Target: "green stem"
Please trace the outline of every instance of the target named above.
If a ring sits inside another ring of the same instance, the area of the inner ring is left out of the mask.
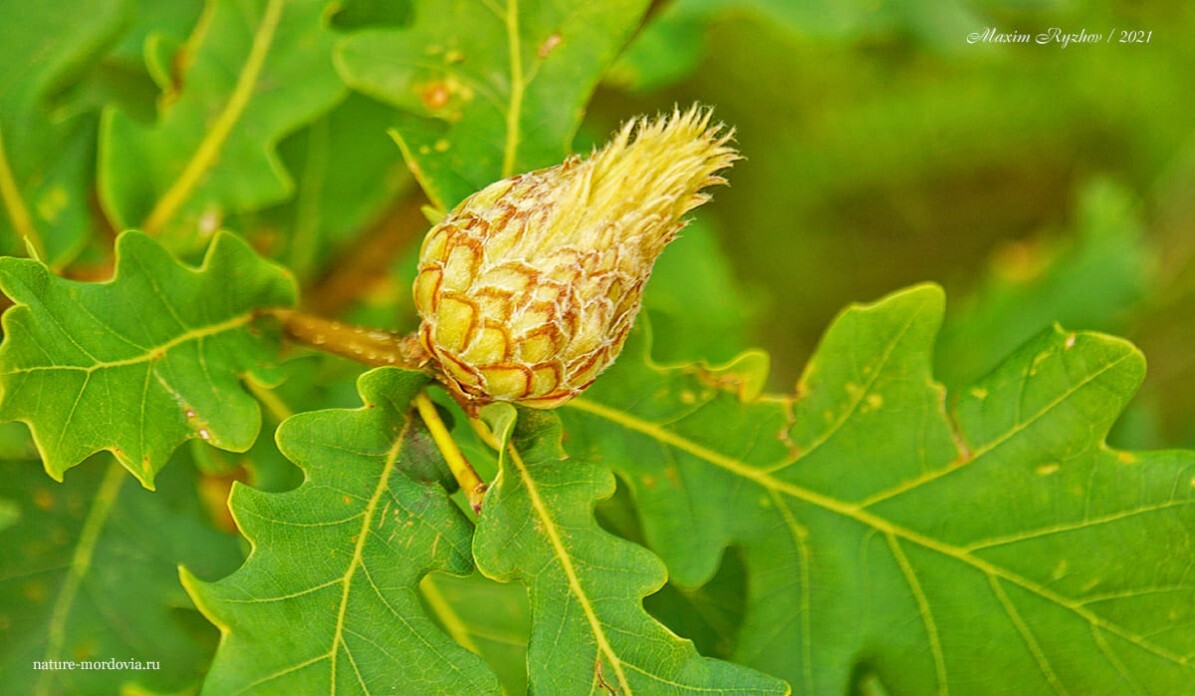
[[[245,380],[245,385],[255,398],[265,406],[267,410],[279,424],[294,415],[294,411],[272,390],[260,384],[250,378]]]
[[[3,132],[0,129],[0,196],[3,200],[14,229],[34,249],[38,256],[45,260],[46,254],[44,244],[38,232],[33,224],[31,215],[22,198],[13,173],[10,167],[4,143]]]
[[[79,539],[71,559],[71,563],[54,604],[48,627],[48,638],[44,661],[61,659],[65,640],[65,631],[70,612],[83,580],[89,571],[100,536],[111,514],[123,483],[126,479],[125,470],[119,462],[113,460],[108,466],[80,532]],[[54,671],[45,671],[38,683],[38,694],[50,693],[47,680]]]
[[[487,486],[467,460],[455,442],[432,402],[425,392],[421,392],[414,398],[414,404],[458,483],[465,493],[474,512],[480,512]]]

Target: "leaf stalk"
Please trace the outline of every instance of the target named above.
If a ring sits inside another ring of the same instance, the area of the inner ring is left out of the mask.
[[[430,398],[423,391],[414,398],[415,406],[428,428],[436,444],[461,488],[467,495],[470,505],[475,512],[480,512],[487,486],[467,460],[453,439]]]

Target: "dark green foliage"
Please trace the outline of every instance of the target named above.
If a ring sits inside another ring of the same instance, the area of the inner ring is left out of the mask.
[[[1195,451],[1128,446],[1194,442],[1193,367],[1192,95],[1173,78],[1193,66],[1184,43],[1195,18],[1181,2],[1131,9],[996,9],[991,2],[582,1],[50,0],[0,6],[0,288],[6,297],[0,365],[0,557],[0,691],[37,694],[179,693],[646,694],[1186,694],[1195,682]],[[584,394],[551,413],[490,405],[474,423],[421,371],[362,366],[290,345],[270,309],[327,306],[384,329],[411,328],[410,271],[427,223],[485,184],[600,145],[623,118],[697,100],[735,127],[744,158],[654,269],[638,323],[618,361]],[[1017,25],[1154,29],[1151,45],[973,47],[969,31]],[[454,439],[490,485],[479,514],[468,507],[415,403],[435,399]],[[49,662],[155,660],[157,669],[47,670]]]

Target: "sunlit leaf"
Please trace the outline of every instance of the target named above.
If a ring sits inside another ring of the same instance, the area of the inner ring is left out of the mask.
[[[437,481],[417,481],[408,473],[424,464],[438,462],[435,446],[411,409],[410,400],[428,381],[423,374],[384,368],[362,375],[358,385],[365,406],[354,410],[324,410],[294,416],[280,427],[277,437],[281,450],[305,472],[305,482],[287,493],[265,493],[237,485],[229,502],[239,527],[255,547],[245,565],[233,575],[214,583],[202,582],[185,570],[184,583],[205,615],[223,629],[223,639],[204,686],[204,693],[380,693],[399,686],[409,694],[499,694],[498,681],[481,660],[458,645],[436,627],[419,602],[419,579],[434,569],[460,575],[470,572],[470,525]]]
[[[665,693],[787,694],[786,684],[737,665],[700,657],[691,642],[683,640],[645,613],[640,598],[659,589],[667,578],[662,564],[649,551],[602,531],[592,516],[595,502],[614,493],[614,478],[607,469],[581,461],[566,461],[560,446],[560,422],[554,414],[524,410],[503,459],[501,472],[487,496],[474,541],[474,555],[480,571],[500,581],[519,580],[527,585],[531,600],[532,625],[527,657],[531,692],[559,694],[616,693]],[[504,437],[512,435],[508,419]]]
[[[0,257],[0,288],[18,305],[3,314],[4,342],[0,347],[0,419],[25,421],[30,427],[48,474],[61,481],[64,472],[97,451],[108,450],[148,488],[178,444],[197,437],[225,450],[244,451],[252,445],[260,425],[259,405],[240,385],[242,374],[265,373],[277,354],[277,337],[256,323],[258,309],[294,304],[294,281],[284,270],[257,257],[245,243],[231,234],[217,235],[200,269],[183,266],[143,233],[129,231],[118,240],[116,275],[106,283],[84,283],[58,278],[38,261]]]
[[[646,362],[642,341],[585,395],[564,407],[570,452],[616,467],[633,489],[649,544],[663,556],[677,582],[694,587],[707,581],[728,544],[742,547],[748,572],[746,617],[735,659],[787,678],[807,693],[844,693],[863,667],[894,693],[1176,693],[1195,679],[1195,589],[1187,571],[1195,526],[1195,455],[1185,452],[1129,453],[1106,448],[1103,436],[1143,376],[1143,361],[1132,345],[1100,335],[1050,330],[1029,342],[992,374],[962,392],[948,414],[943,390],[931,380],[931,351],[943,309],[942,293],[924,286],[843,313],[823,339],[793,398],[749,398],[754,374],[692,366],[664,369]]]

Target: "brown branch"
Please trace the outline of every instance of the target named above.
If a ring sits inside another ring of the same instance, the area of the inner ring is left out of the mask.
[[[288,309],[272,309],[261,312],[276,318],[282,323],[285,333],[293,340],[321,351],[334,354],[369,365],[378,366],[390,365],[421,370],[427,362],[426,355],[415,336],[406,336],[349,325]]]
[[[337,316],[388,275],[394,259],[412,243],[419,239],[429,225],[421,210],[427,202],[423,194],[416,189],[394,204],[390,210],[352,245],[330,266],[331,270],[303,291],[303,309],[322,316]]]

